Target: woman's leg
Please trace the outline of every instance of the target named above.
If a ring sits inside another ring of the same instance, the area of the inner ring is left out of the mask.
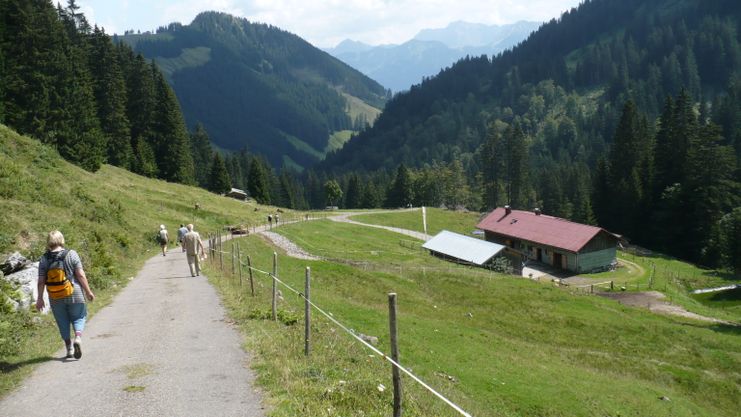
[[[81,335],[85,327],[86,320],[87,314],[86,303],[75,303],[73,304],[68,304],[69,308],[69,316],[73,326],[76,335]]]
[[[66,344],[69,344],[70,338],[70,324],[71,322],[69,317],[67,308],[67,304],[59,303],[51,303],[51,309],[53,314],[59,330],[61,338],[65,341]]]

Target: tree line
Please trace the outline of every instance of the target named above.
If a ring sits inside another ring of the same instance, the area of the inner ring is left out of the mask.
[[[66,7],[56,6],[45,0],[0,0],[0,121],[20,132],[29,135],[55,147],[64,158],[90,171],[97,171],[103,163],[109,163],[143,175],[189,184],[195,183],[195,173],[189,137],[177,99],[162,74],[152,62],[148,62],[125,45],[115,44],[102,28],[91,26],[74,0],[68,0]]]

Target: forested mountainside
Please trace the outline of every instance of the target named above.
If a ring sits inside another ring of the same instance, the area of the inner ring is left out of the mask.
[[[158,69],[124,45],[115,45],[102,29],[90,26],[74,0],[68,1],[67,7],[54,7],[50,1],[0,0],[0,121],[19,132],[36,138],[55,147],[64,158],[90,171],[95,171],[105,162],[142,174],[175,182],[194,183],[194,167],[189,138],[176,97]]]
[[[386,101],[386,91],[377,83],[295,35],[266,24],[258,24],[222,13],[206,12],[198,15],[190,25],[172,24],[154,34],[128,34],[119,38],[148,58],[153,59],[166,74],[178,97],[187,121],[191,125],[201,122],[216,145],[229,150],[247,149],[265,155],[274,166],[307,167],[320,160],[329,147],[330,135],[340,131],[357,130],[374,119]]]
[[[595,222],[631,239],[688,259],[714,265],[738,256],[738,248],[720,236],[741,213],[738,161],[741,153],[741,60],[740,34],[741,1],[698,1],[591,0],[543,25],[522,44],[491,59],[486,57],[462,59],[451,68],[390,100],[376,123],[349,141],[342,150],[330,154],[317,169],[349,185],[352,180],[388,191],[386,204],[464,205],[484,209],[508,203],[518,208],[541,207],[546,213],[586,222]],[[441,167],[455,174],[451,184],[439,180]],[[388,174],[396,170],[396,181]]]

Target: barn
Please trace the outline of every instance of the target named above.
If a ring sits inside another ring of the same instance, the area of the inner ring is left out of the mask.
[[[510,255],[520,256],[524,260],[533,260],[578,273],[606,268],[615,261],[619,237],[599,227],[582,224],[543,214],[537,209],[531,211],[513,210],[508,206],[498,208],[481,220],[477,227],[485,232],[485,240],[504,245]]]

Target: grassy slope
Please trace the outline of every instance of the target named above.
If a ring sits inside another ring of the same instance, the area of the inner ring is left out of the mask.
[[[140,268],[145,259],[155,254],[158,249],[152,238],[160,224],[165,224],[173,235],[180,223],[194,222],[197,230],[215,230],[225,224],[262,222],[267,207],[256,213],[253,205],[218,196],[197,188],[145,178],[111,166],[104,166],[97,173],[89,173],[62,160],[54,150],[34,140],[19,136],[0,124],[0,249],[0,253],[18,250],[28,257],[36,258],[43,253],[46,233],[56,227],[63,232],[68,246],[80,252],[92,286],[101,299],[90,305],[93,311],[108,302],[113,294]],[[4,328],[7,317],[0,317],[0,395],[17,384],[30,369],[27,364],[46,360],[60,345],[50,317],[46,317],[41,326],[33,326],[28,318],[12,322],[11,329]],[[201,210],[194,211],[195,202],[200,204]],[[23,326],[23,331],[14,327]]]
[[[466,267],[450,266],[451,271],[429,271],[440,262],[417,251],[399,246],[399,235],[351,225],[321,222],[285,226],[277,230],[318,254],[354,262],[420,264],[432,267],[425,271],[405,267],[403,274],[372,272],[337,262],[310,262],[281,257],[279,276],[299,290],[303,288],[304,266],[312,267],[312,294],[314,301],[358,332],[378,336],[381,350],[388,352],[386,293],[394,291],[399,295],[401,361],[475,416],[733,416],[739,408],[741,349],[738,329],[704,324],[681,318],[659,316],[640,309],[627,308],[601,297],[578,295],[530,281],[470,273]],[[247,347],[255,353],[259,380],[271,394],[276,416],[310,415],[315,416],[346,415],[381,416],[390,414],[390,393],[377,391],[378,383],[390,387],[388,367],[324,320],[316,317],[312,329],[314,349],[310,360],[303,359],[303,325],[285,326],[262,320],[250,320],[251,310],[269,310],[269,279],[257,274],[257,298],[248,297],[247,286],[238,287],[236,279],[222,279],[212,270],[212,279],[219,286],[232,314],[245,332]],[[405,377],[405,416],[456,415]],[[254,266],[269,271],[273,249],[258,237],[249,237],[240,242],[243,251],[251,255]],[[303,302],[284,289],[280,308],[300,317]]]

